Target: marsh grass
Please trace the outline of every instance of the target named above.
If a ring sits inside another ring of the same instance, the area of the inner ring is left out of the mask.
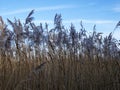
[[[31,15],[35,12],[32,10],[27,17],[24,25],[21,24],[20,20],[16,20],[16,18],[14,23],[8,19],[8,21],[13,28],[13,31],[11,31],[7,28],[3,29],[4,33],[3,38],[7,36],[8,38],[4,41],[5,45],[4,47],[1,47],[0,56],[0,90],[119,90],[120,88],[120,51],[118,47],[120,42],[112,37],[113,33],[110,33],[107,37],[103,37],[101,31],[100,33],[96,32],[96,26],[94,26],[93,31],[89,34],[83,26],[82,21],[80,25],[81,27],[80,31],[77,31],[72,23],[69,30],[65,29],[62,23],[61,15],[57,14],[55,16],[54,23],[55,27],[49,30],[47,23],[44,30],[43,25],[37,26],[32,22],[33,18]],[[116,28],[120,25],[117,24]]]
[[[68,90],[93,90],[109,90],[107,89],[114,90],[119,90],[120,86],[120,61],[118,60],[102,60],[104,59],[96,60],[91,60],[91,62],[88,58],[84,58],[84,60],[75,60],[70,57],[67,57],[67,59],[64,55],[61,57],[55,57],[55,59],[52,63],[52,61],[47,61],[46,63],[42,62],[42,63],[37,60],[31,61],[21,61],[19,62],[12,59],[10,59],[6,57],[3,60],[3,57],[0,61],[3,61],[1,62],[0,75],[0,89],[3,90],[40,90],[38,89],[47,90]]]

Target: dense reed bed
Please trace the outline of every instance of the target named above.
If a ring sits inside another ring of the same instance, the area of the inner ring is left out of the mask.
[[[0,43],[0,49],[1,47],[0,54],[0,90],[120,90],[120,51],[119,47],[120,43],[117,39],[113,38],[113,34],[116,29],[120,26],[120,22],[116,25],[115,30],[105,37],[103,37],[101,32],[96,32],[96,26],[93,27],[93,32],[88,33],[81,22],[80,24],[80,30],[76,30],[72,23],[69,29],[65,29],[62,23],[61,15],[56,14],[54,20],[54,27],[51,29],[48,28],[48,24],[46,23],[44,28],[41,23],[38,27],[34,24],[32,15],[35,11],[33,9],[29,14],[25,20],[23,25],[18,18],[13,22],[8,19],[8,23],[13,27],[13,30],[9,30],[2,20],[1,22]]]

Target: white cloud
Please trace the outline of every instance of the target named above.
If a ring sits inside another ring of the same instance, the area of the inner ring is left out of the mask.
[[[120,7],[117,7],[113,8],[113,11],[118,12],[120,12]]]
[[[80,23],[81,20],[83,23],[94,24],[113,24],[117,22],[113,20],[92,20],[80,19],[74,19],[72,20],[65,20],[64,23],[71,23],[69,22],[76,23]]]
[[[96,24],[113,24],[117,22],[113,20],[112,20],[83,20],[83,22]]]
[[[46,23],[53,24],[54,23],[53,20],[34,20],[36,21],[32,21],[37,24],[42,23]]]
[[[83,23],[90,24],[117,24],[118,21],[112,20],[94,20],[80,19],[72,19],[70,20],[63,20],[64,25],[65,24],[74,23],[72,24],[80,23],[82,20]],[[50,23],[51,24],[55,22],[52,20],[36,20],[33,22],[38,23]]]
[[[45,11],[54,10],[65,9],[74,8],[78,6],[72,5],[59,5],[57,6],[49,6],[45,7],[33,8],[23,9],[25,8],[21,9],[12,11],[6,12],[1,13],[1,15],[11,15],[24,13],[29,12],[34,9],[34,10],[38,12],[39,11]]]

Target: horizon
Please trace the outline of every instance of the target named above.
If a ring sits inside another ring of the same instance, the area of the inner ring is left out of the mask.
[[[62,0],[60,1],[53,0],[49,1],[44,1],[34,0],[36,1],[30,0],[25,0],[27,1],[21,0],[22,1],[11,0],[11,2],[7,0],[3,0],[5,1],[1,1],[0,11],[0,15],[1,17],[2,15],[4,22],[10,26],[7,22],[7,18],[13,21],[14,21],[14,16],[16,19],[20,19],[23,22],[31,10],[35,9],[35,13],[33,15],[35,24],[39,24],[40,23],[45,24],[43,23],[48,23],[50,28],[53,26],[54,22],[54,17],[56,13],[61,14],[62,16],[63,21],[63,25],[68,28],[69,28],[72,22],[78,31],[80,28],[80,23],[82,20],[84,26],[88,32],[91,32],[93,30],[93,26],[96,25],[96,31],[98,32],[102,32],[105,34],[103,35],[108,35],[109,33],[113,31],[116,25],[120,19],[119,15],[120,13],[120,1],[118,0],[113,0],[115,1],[109,0],[87,0],[85,1],[81,0],[77,0],[71,1],[73,0],[65,1]],[[120,30],[119,28],[115,30],[114,37],[118,39],[120,38],[119,32],[120,34]],[[6,6],[7,4],[7,8]]]

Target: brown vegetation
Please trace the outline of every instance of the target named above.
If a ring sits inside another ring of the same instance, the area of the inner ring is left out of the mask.
[[[36,26],[32,21],[33,19],[32,15],[34,11],[32,10],[27,17],[23,26],[20,21],[15,19],[15,22],[13,22],[8,19],[8,22],[13,26],[13,31],[9,30],[6,26],[3,30],[4,36],[1,37],[6,37],[4,41],[4,47],[0,45],[1,49],[0,54],[0,90],[120,90],[120,58],[119,41],[113,38],[111,32],[107,37],[102,37],[102,33],[97,33],[94,25],[93,31],[90,35],[80,23],[81,27],[80,31],[77,31],[72,23],[68,32],[62,24],[61,15],[56,14],[54,20],[55,28],[48,30],[48,26],[47,23],[44,30],[41,23],[40,26]],[[116,28],[120,25],[117,24]]]

